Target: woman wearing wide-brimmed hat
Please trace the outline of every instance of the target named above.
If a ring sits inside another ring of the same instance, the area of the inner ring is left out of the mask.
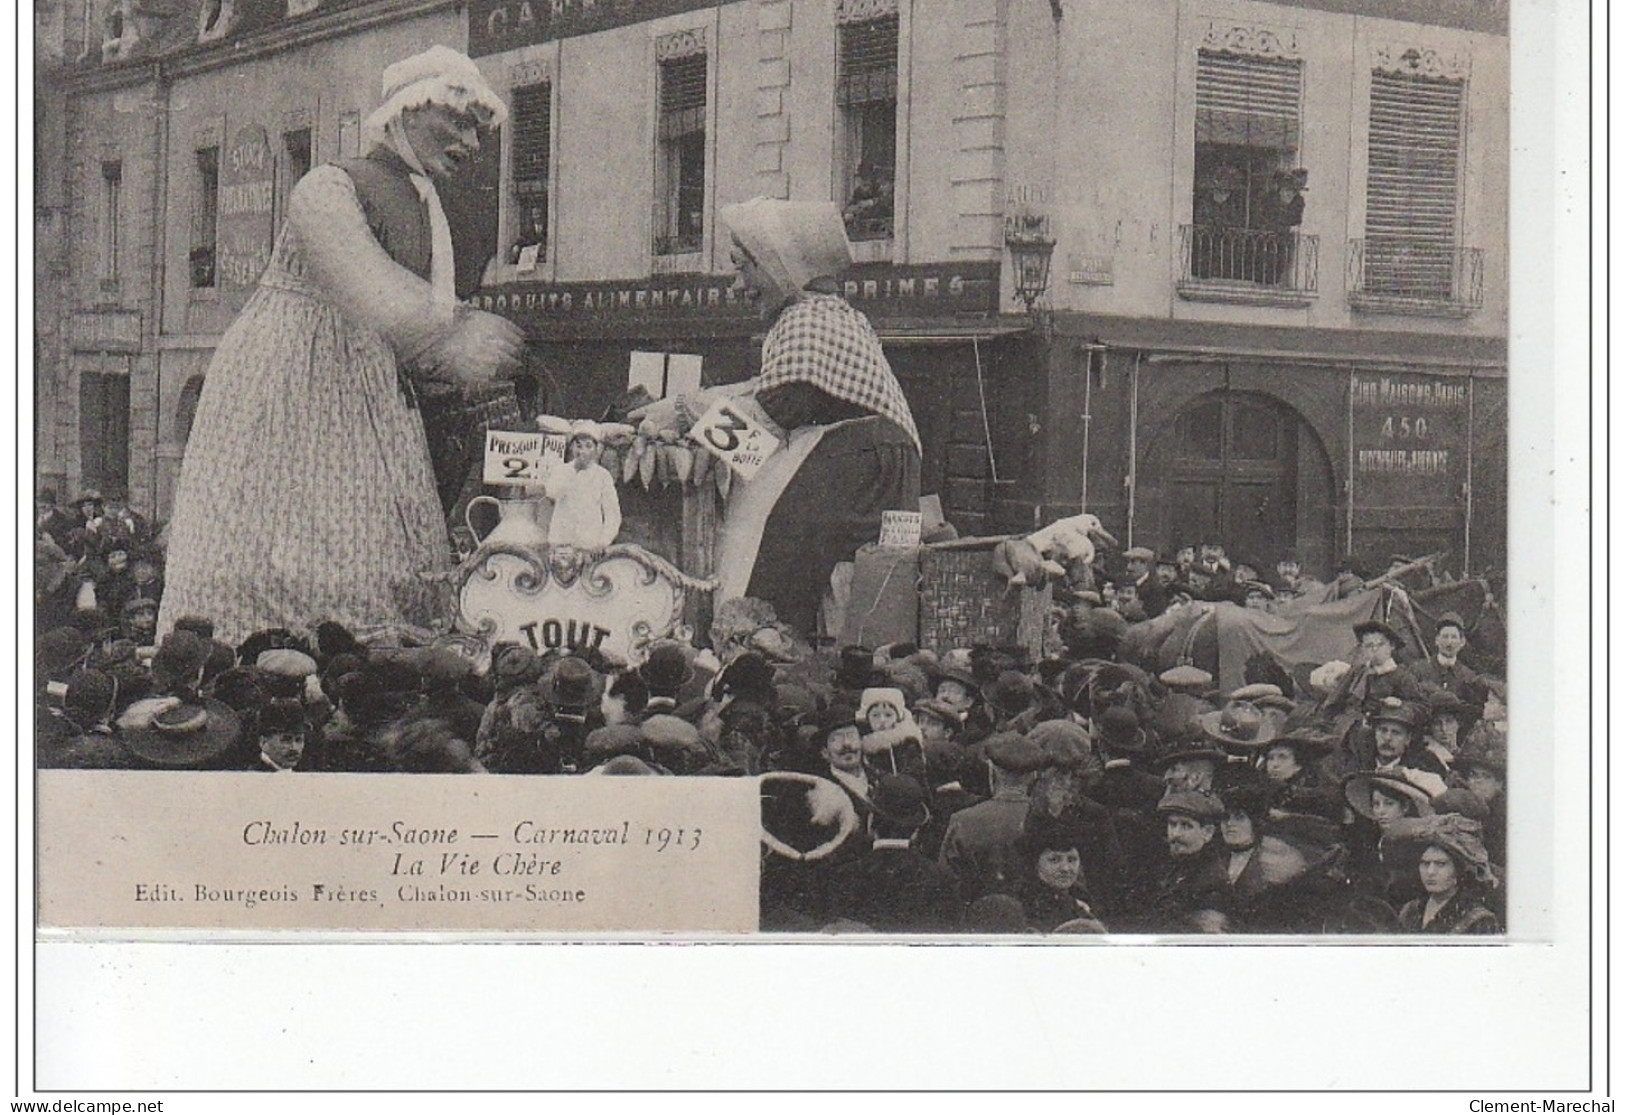
[[[458,176],[479,149],[481,129],[501,125],[507,110],[468,57],[440,45],[385,68],[382,104],[366,121],[374,145],[364,157],[316,167],[292,189],[286,221],[257,288],[214,352],[181,469],[171,526],[160,632],[188,613],[212,617],[219,637],[233,644],[259,628],[301,626],[325,616],[358,630],[427,627],[440,617],[437,593],[419,574],[447,566],[451,550],[419,402],[426,392],[461,390],[517,366],[522,338],[517,326],[457,302],[451,229],[437,190]]]
[[[1216,711],[1200,714],[1197,721],[1208,741],[1218,745],[1229,754],[1255,759],[1269,743],[1280,734],[1285,720],[1285,715],[1276,709],[1266,708],[1251,700],[1232,698]]]
[[[1327,802],[1338,803],[1340,799],[1335,781],[1329,784],[1325,772],[1326,765],[1338,746],[1338,739],[1324,728],[1306,724],[1289,730],[1266,744],[1262,750],[1260,769],[1275,786],[1274,806],[1289,812],[1323,813]]]
[[[1482,842],[1480,824],[1457,813],[1409,821],[1396,832],[1395,838],[1416,848],[1420,886],[1425,894],[1406,903],[1399,911],[1400,925],[1405,932],[1446,935],[1485,935],[1501,933],[1500,923],[1485,901],[1485,896],[1499,886],[1499,874]]]
[[[1384,838],[1394,824],[1433,814],[1432,800],[1448,788],[1443,780],[1425,772],[1405,769],[1386,771],[1359,771],[1345,776],[1343,783],[1344,799],[1356,818],[1345,830],[1345,840],[1350,856],[1350,873],[1358,890],[1398,904],[1414,895],[1417,885],[1413,850]]]
[[[1224,910],[1236,928],[1245,923],[1244,912],[1265,886],[1262,863],[1257,854],[1259,838],[1268,815],[1273,786],[1257,771],[1249,767],[1227,772],[1214,791],[1225,811],[1218,827],[1218,835],[1225,852],[1225,872],[1228,883]]]

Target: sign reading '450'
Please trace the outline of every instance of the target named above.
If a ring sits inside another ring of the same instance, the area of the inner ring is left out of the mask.
[[[689,437],[728,465],[743,479],[749,480],[780,446],[777,437],[732,400],[723,399],[714,404],[690,430]]]

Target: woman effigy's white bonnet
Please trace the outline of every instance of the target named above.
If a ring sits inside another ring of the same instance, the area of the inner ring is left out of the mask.
[[[384,70],[382,82],[382,104],[366,119],[366,131],[374,138],[382,137],[390,124],[408,110],[431,104],[441,105],[459,112],[477,108],[489,113],[491,126],[501,126],[507,118],[507,106],[486,81],[477,66],[466,55],[445,46],[434,46],[425,51],[392,64]]]

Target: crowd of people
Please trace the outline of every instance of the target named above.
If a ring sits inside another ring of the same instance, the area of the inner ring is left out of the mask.
[[[1350,661],[1326,663],[1301,682],[1265,661],[1248,664],[1248,685],[1218,693],[1211,673],[1188,663],[1155,673],[1118,653],[1133,624],[1190,600],[1227,599],[1256,607],[1314,586],[1292,560],[1267,581],[1210,545],[1164,559],[1145,549],[1099,560],[1092,589],[1062,593],[1061,652],[1038,660],[1019,648],[820,647],[752,598],[719,607],[708,647],[662,641],[635,668],[588,650],[547,652],[502,643],[483,672],[456,651],[428,646],[367,646],[337,622],[257,631],[235,646],[217,638],[209,616],[184,616],[156,639],[163,562],[146,524],[117,502],[88,491],[65,510],[46,492],[38,506],[37,758],[41,768],[159,769],[762,777],[764,930],[912,932],[1499,932],[1505,921],[1506,798],[1505,685],[1473,668],[1462,620],[1446,614],[1425,657],[1380,619],[1349,631]]]

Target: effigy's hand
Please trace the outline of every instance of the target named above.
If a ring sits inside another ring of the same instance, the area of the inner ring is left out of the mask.
[[[469,311],[460,328],[474,353],[481,363],[490,366],[497,373],[517,371],[520,367],[524,345],[524,335],[520,327],[508,319],[482,311]]]
[[[460,311],[455,327],[436,351],[432,363],[435,377],[468,386],[478,385],[519,368],[523,346],[523,334],[517,325],[500,316],[477,310]]]
[[[672,396],[635,409],[628,414],[628,422],[638,427],[640,432],[648,434],[664,431],[685,432],[693,419],[688,417],[680,396]]]

